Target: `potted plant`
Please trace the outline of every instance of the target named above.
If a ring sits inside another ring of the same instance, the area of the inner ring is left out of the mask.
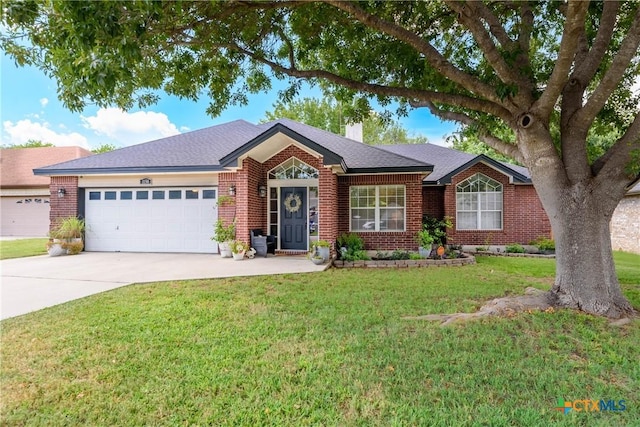
[[[235,240],[230,242],[230,246],[232,254],[234,260],[240,260],[244,259],[245,253],[250,249],[249,245],[245,242],[240,240]]]
[[[324,262],[328,261],[330,257],[330,243],[325,240],[318,240],[311,243],[312,249],[312,253],[322,258]]]
[[[211,240],[218,242],[221,258],[230,258],[232,255],[230,244],[235,238],[236,231],[235,226],[235,222],[230,223],[229,225],[225,225],[225,223],[222,219],[218,219],[214,226],[214,236],[211,237]]]
[[[320,265],[324,263],[325,261],[325,259],[317,252],[310,252],[309,255],[309,259],[316,265]]]
[[[419,255],[425,258],[429,257],[434,243],[436,238],[429,230],[425,225],[422,230],[416,233],[415,239],[419,247]]]
[[[47,244],[47,249],[50,256],[57,256],[64,253],[71,254],[77,254],[81,252],[84,247],[83,238],[85,227],[85,220],[73,216],[58,219],[55,225],[50,232],[51,241]]]

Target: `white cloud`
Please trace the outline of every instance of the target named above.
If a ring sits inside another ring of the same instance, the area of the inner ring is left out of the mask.
[[[46,98],[41,98],[40,100],[40,104],[43,108],[46,107],[49,102],[50,101]]]
[[[51,143],[57,146],[79,146],[90,150],[89,144],[86,137],[76,132],[68,133],[58,133],[51,129],[49,124],[45,122],[41,123],[33,122],[28,119],[23,119],[15,123],[10,121],[3,122],[3,131],[4,129],[3,143],[8,144],[20,144],[28,142],[30,140],[37,140],[46,143]]]
[[[84,126],[89,129],[100,135],[104,135],[116,141],[121,145],[126,146],[179,134],[180,132],[173,123],[171,123],[166,115],[162,113],[140,111],[133,113],[128,113],[116,108],[102,108],[97,111],[96,115],[87,117],[81,116]]]

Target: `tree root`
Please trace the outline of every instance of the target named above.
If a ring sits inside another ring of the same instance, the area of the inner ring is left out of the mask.
[[[531,287],[526,287],[524,295],[520,296],[505,297],[493,299],[481,307],[476,313],[433,314],[429,315],[402,317],[405,320],[422,320],[437,321],[441,322],[441,326],[446,326],[456,323],[460,323],[488,316],[508,317],[512,317],[521,312],[528,312],[541,311],[552,312],[559,307],[554,303],[554,299],[549,292],[544,291]],[[616,326],[623,326],[631,322],[631,318],[623,318],[621,319],[612,320],[611,325]]]

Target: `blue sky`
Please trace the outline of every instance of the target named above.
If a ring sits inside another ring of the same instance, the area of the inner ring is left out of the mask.
[[[2,125],[1,145],[24,143],[30,139],[39,140],[61,146],[76,145],[91,149],[107,143],[123,147],[238,119],[242,119],[255,123],[264,118],[266,111],[272,110],[277,98],[277,88],[268,93],[250,96],[249,106],[228,108],[220,117],[210,118],[205,111],[209,102],[205,99],[195,102],[182,100],[163,94],[160,103],[143,110],[120,111],[116,108],[102,109],[90,105],[81,114],[68,111],[57,98],[57,83],[34,67],[15,67],[12,59],[3,54],[0,81],[1,85],[0,114]],[[456,125],[449,122],[441,122],[424,109],[417,109],[398,121],[414,135],[426,135],[431,143],[443,145],[446,137],[456,129]],[[310,90],[300,96],[319,96],[319,90]]]

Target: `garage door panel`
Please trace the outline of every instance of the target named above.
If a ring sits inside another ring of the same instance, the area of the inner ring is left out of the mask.
[[[204,199],[202,190],[198,190],[199,199],[185,199],[187,192],[193,189],[160,189],[146,190],[149,199],[137,199],[139,189],[86,189],[87,199],[85,204],[87,225],[87,250],[98,251],[169,252],[188,252],[217,253],[217,245],[209,239],[213,232],[213,225],[217,218],[216,197]],[[115,191],[118,195],[117,200],[104,200],[104,191]],[[214,188],[207,188],[209,197],[218,193]],[[181,199],[169,198],[170,194],[177,195],[176,191],[180,191]],[[131,199],[127,199],[130,191]],[[92,192],[94,199],[89,196]]]
[[[6,196],[1,199],[0,209],[2,213],[0,227],[0,235],[5,236],[21,236],[46,237],[49,231],[49,214],[50,210],[49,198],[40,196],[12,197]]]

